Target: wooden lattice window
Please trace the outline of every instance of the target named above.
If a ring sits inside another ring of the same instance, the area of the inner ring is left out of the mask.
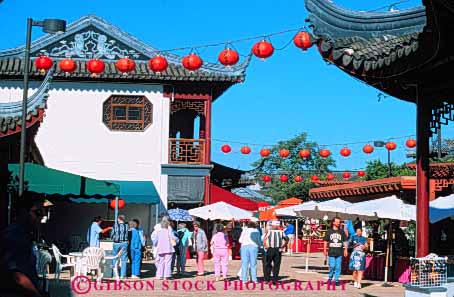
[[[150,101],[145,96],[125,95],[111,95],[103,104],[103,122],[109,129],[119,131],[144,131],[148,126],[152,124],[152,117],[153,107]]]

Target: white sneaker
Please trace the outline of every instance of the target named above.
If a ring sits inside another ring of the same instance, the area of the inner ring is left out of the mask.
[[[131,278],[134,279],[138,279],[141,278],[135,275],[131,275]]]
[[[357,286],[358,289],[361,289],[362,287],[361,283],[358,283]]]
[[[357,288],[358,286],[358,282],[355,281],[354,283],[354,287]]]

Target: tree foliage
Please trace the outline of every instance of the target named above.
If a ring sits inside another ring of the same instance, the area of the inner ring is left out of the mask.
[[[387,163],[383,163],[379,160],[368,161],[366,167],[366,180],[374,180],[389,177],[389,168]],[[391,163],[392,176],[416,176],[416,171],[412,169],[407,167],[406,164],[400,165],[393,163]]]
[[[307,197],[309,189],[313,187],[310,177],[315,174],[322,179],[328,171],[329,166],[335,167],[335,160],[331,157],[323,158],[318,155],[319,147],[317,143],[308,141],[307,137],[307,133],[302,133],[293,138],[285,141],[280,141],[270,149],[271,153],[269,157],[255,161],[252,165],[256,168],[254,172],[265,190],[267,195],[272,198],[277,202],[292,197]],[[299,150],[306,149],[310,150],[311,154],[310,158],[304,159],[299,156]],[[285,159],[279,156],[279,151],[284,148],[290,151],[290,156]],[[262,177],[266,175],[272,176],[272,181],[265,185],[262,181]],[[304,180],[298,184],[292,180],[296,175],[302,176]],[[279,178],[282,175],[289,175],[289,182],[281,182]]]

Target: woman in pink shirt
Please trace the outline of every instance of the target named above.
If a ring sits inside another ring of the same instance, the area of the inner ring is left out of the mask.
[[[228,248],[228,240],[227,236],[224,232],[224,227],[221,223],[216,226],[216,234],[212,237],[211,244],[211,251],[213,255],[215,273],[216,281],[222,280],[227,277],[228,269],[228,261],[229,257]],[[221,268],[223,277],[220,277],[221,273]]]

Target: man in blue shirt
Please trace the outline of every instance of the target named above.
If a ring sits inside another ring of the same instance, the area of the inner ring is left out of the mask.
[[[287,250],[291,255],[294,240],[295,226],[288,222],[285,222],[284,225],[285,225],[284,232],[285,236],[287,237],[289,241],[289,245],[287,246]]]
[[[90,247],[100,247],[99,236],[100,233],[104,233],[112,229],[112,227],[108,227],[104,229],[103,230],[100,226],[103,220],[100,216],[96,217],[95,217],[92,223],[87,232],[87,241]]]

